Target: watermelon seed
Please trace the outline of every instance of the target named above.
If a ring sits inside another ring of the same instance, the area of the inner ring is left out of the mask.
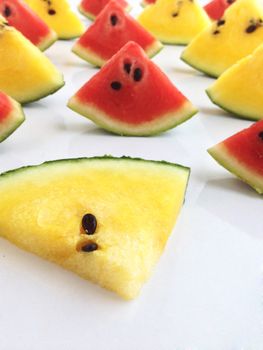
[[[124,70],[129,74],[130,74],[131,68],[131,63],[124,63]]]
[[[95,233],[97,226],[97,222],[96,217],[92,214],[87,214],[83,216],[82,221],[82,226],[86,234],[91,235],[93,235]]]
[[[218,30],[216,30],[212,33],[215,35],[219,34],[221,32]]]
[[[4,15],[5,17],[9,17],[11,14],[11,10],[9,6],[5,6],[4,11]]]
[[[111,88],[114,90],[118,91],[122,88],[122,84],[121,83],[117,81],[113,81],[111,84]]]
[[[110,19],[112,26],[115,26],[118,22],[118,17],[115,15],[111,15]]]
[[[257,29],[257,25],[256,24],[253,24],[249,25],[246,29],[246,33],[252,33]]]
[[[98,249],[98,245],[95,243],[91,243],[93,242],[86,244],[83,246],[82,246],[81,250],[84,252],[92,252],[97,250]]]
[[[53,9],[49,9],[48,12],[49,15],[55,15],[56,13],[57,12]]]
[[[172,17],[176,17],[180,14],[178,13],[174,13],[173,12]]]
[[[221,19],[222,20],[218,20],[217,25],[217,26],[221,26],[225,24],[225,20]]]
[[[227,0],[228,5],[229,4],[232,4],[235,0]]]
[[[133,75],[134,81],[138,82],[142,79],[143,73],[142,75],[142,70],[140,68],[136,68],[134,71]]]
[[[263,141],[263,131],[261,131],[258,135],[261,140]]]

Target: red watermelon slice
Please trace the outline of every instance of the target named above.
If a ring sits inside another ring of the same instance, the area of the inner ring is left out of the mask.
[[[28,39],[41,50],[43,51],[52,45],[56,41],[57,37],[56,33],[46,25],[47,24],[27,6],[27,4],[20,0],[0,0],[0,14],[5,17],[8,21],[9,25],[13,26],[19,31]]]
[[[225,11],[231,4],[235,2],[235,0],[212,0],[205,6],[204,7],[204,8],[208,15],[212,20],[218,20],[223,16]]]
[[[72,51],[85,60],[97,66],[101,66],[123,47],[127,42],[132,41],[137,42],[145,51],[148,56],[151,57],[161,50],[162,44],[156,39],[134,19],[130,16],[116,0],[112,0],[102,11],[91,26],[87,30],[76,43],[73,47]]]
[[[221,165],[254,188],[258,193],[263,194],[263,119],[250,127],[238,133],[215,146],[209,149],[208,151],[213,158]]]
[[[110,1],[111,0],[82,0],[78,8],[81,13],[87,17],[93,20],[96,18],[103,9]],[[117,1],[120,5],[121,6],[128,11],[130,8],[129,4],[124,0],[117,0]]]
[[[129,42],[103,66],[101,70],[90,79],[70,100],[68,106],[75,111],[90,119],[103,128],[117,134],[143,136],[156,134],[174,127],[182,123],[194,115],[197,111],[188,99],[179,92],[162,71],[147,57],[145,53],[137,43],[133,42]]]
[[[0,93],[0,142],[4,141],[7,137],[13,133],[24,121],[25,119],[22,109],[19,103],[12,99],[12,98],[1,92]]]

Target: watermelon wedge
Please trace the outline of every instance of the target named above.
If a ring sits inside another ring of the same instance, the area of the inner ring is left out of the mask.
[[[135,41],[143,48],[149,57],[151,57],[161,50],[162,44],[156,39],[124,10],[122,6],[115,0],[112,0],[101,12],[94,22],[74,45],[72,51],[85,60],[97,66],[101,66],[125,45],[128,41]]]
[[[5,17],[8,21],[9,25],[13,26],[42,51],[46,50],[49,47],[57,40],[57,36],[55,32],[51,29],[48,26],[40,17],[31,10],[27,4],[20,0],[0,0],[0,14]]]
[[[7,137],[11,135],[24,121],[25,119],[23,111],[20,105],[20,104],[4,93],[0,91],[0,142],[4,141]]]
[[[204,6],[204,8],[208,15],[212,20],[218,20],[223,16],[225,11],[235,0],[213,0],[208,3],[208,4]]]
[[[263,119],[250,127],[236,134],[208,150],[209,154],[220,164],[235,175],[255,189],[258,193],[263,194]]]
[[[104,65],[102,69],[75,94],[70,100],[68,106],[75,111],[90,119],[102,127],[114,133],[124,135],[132,135],[143,136],[156,134],[174,127],[192,117],[197,111],[188,99],[179,92],[166,76],[146,55],[140,46],[134,42],[129,42],[115,55]]]
[[[94,20],[108,3],[111,1],[109,0],[82,0],[78,7],[79,11],[85,16],[92,20]],[[121,6],[128,11],[129,11],[130,7],[128,3],[124,0],[117,0],[117,1],[120,5]]]

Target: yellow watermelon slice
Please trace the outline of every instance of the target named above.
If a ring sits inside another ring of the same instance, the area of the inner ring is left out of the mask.
[[[27,167],[9,172],[0,176],[0,235],[9,240],[21,248],[54,262],[79,275],[117,293],[125,299],[131,299],[137,296],[163,251],[179,214],[184,198],[189,175],[189,169],[175,164],[126,158],[101,157],[103,158],[77,159],[55,161],[32,167]]]

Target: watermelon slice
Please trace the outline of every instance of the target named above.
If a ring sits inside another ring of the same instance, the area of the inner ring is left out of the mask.
[[[48,26],[54,30],[57,34],[58,38],[65,40],[74,38],[78,37],[84,33],[85,29],[84,25],[78,17],[76,13],[72,11],[70,2],[67,0],[24,0],[31,8],[42,20],[46,22]]]
[[[176,164],[127,158],[98,157],[94,158],[72,159],[49,162],[39,166],[21,168],[0,175],[0,236],[7,239],[21,248],[60,265],[84,278],[115,292],[126,299],[136,298],[164,250],[168,239],[182,207],[190,173],[190,169]]]
[[[25,119],[23,111],[19,103],[18,103],[10,97],[5,94],[6,93],[0,92],[0,142],[4,141],[7,137],[11,135],[24,121]]]
[[[139,136],[156,134],[174,127],[192,117],[197,111],[189,101],[189,100],[180,93],[160,69],[147,57],[145,53],[137,43],[129,42],[115,55],[106,63],[100,71],[77,92],[70,100],[68,106],[75,111],[94,121],[95,123],[112,132],[123,135],[135,135]]]
[[[213,23],[205,30],[195,37],[182,53],[181,59],[188,64],[196,69],[205,73],[213,77],[218,77],[227,69],[242,58],[252,53],[263,41],[263,0],[238,0],[227,9],[222,19]]]
[[[149,33],[135,20],[130,16],[116,0],[112,0],[101,12],[94,22],[76,43],[73,48],[72,51],[85,60],[97,66],[101,66],[125,45],[128,41],[135,41],[143,48],[149,57],[151,57],[161,50],[162,44]]]
[[[262,70],[263,62],[263,43],[255,51],[252,55],[247,56],[232,66],[227,70],[207,89],[207,93],[212,102],[225,110],[230,112],[242,118],[254,120],[259,120],[263,119],[263,74]]]
[[[235,0],[213,0],[208,3],[208,4],[204,6],[204,8],[207,13],[212,20],[218,20],[223,16],[225,11]]]
[[[258,193],[263,194],[263,119],[250,127],[238,133],[215,146],[209,149],[208,151],[213,158],[220,164],[255,189]]]
[[[82,0],[78,8],[81,13],[85,16],[92,20],[94,20],[108,3],[111,1],[109,0]],[[117,1],[125,10],[129,11],[130,7],[128,3],[124,0],[117,0]]]
[[[184,45],[189,43],[193,38],[208,26],[211,22],[207,14],[199,2],[199,0],[158,0],[157,2],[145,8],[140,15],[138,19],[142,26],[150,32],[163,43]]]
[[[47,26],[47,24],[30,9],[23,1],[19,0],[0,0],[0,12],[8,21],[9,25],[13,26],[42,51],[46,50],[49,47],[57,40],[57,36],[55,32]]]

